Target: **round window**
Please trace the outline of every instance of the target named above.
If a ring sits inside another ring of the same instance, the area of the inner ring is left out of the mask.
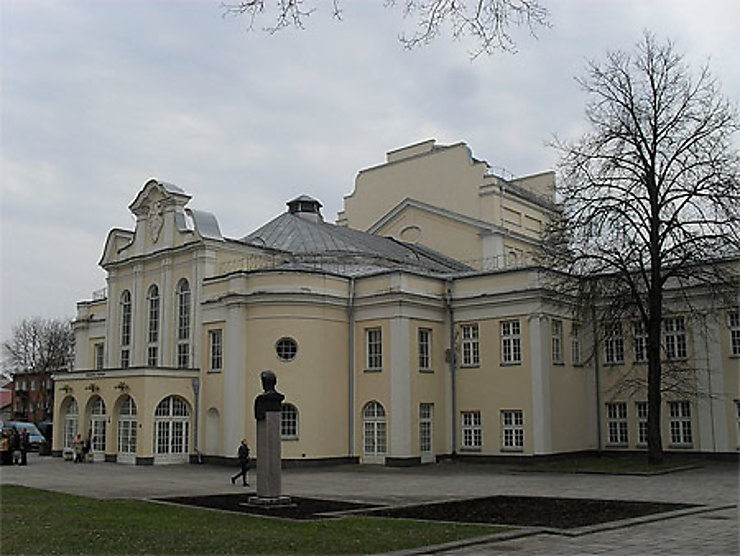
[[[297,342],[292,338],[287,337],[283,337],[277,341],[276,346],[276,351],[277,355],[281,360],[286,361],[290,361],[294,359],[297,353]]]

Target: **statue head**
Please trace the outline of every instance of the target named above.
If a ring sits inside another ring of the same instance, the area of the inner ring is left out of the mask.
[[[276,387],[277,378],[274,372],[270,370],[264,370],[260,376],[264,392],[275,392],[275,385]]]

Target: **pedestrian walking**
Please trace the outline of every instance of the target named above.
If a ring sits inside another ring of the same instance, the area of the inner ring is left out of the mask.
[[[20,451],[21,455],[20,460],[20,465],[24,466],[27,465],[27,453],[30,447],[30,439],[29,432],[24,428],[20,434]]]
[[[242,477],[243,481],[243,486],[249,486],[248,478],[248,474],[250,463],[250,450],[246,438],[242,440],[237,453],[241,468],[241,472],[231,477],[231,483],[235,485],[237,478]]]
[[[78,433],[74,439],[73,448],[75,456],[74,457],[74,463],[79,463],[83,462],[83,440],[82,435]]]

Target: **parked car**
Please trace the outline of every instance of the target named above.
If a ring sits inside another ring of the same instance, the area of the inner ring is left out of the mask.
[[[15,421],[5,421],[0,423],[0,431],[11,431],[14,427],[19,433],[25,430],[29,433],[29,438],[30,450],[34,451],[38,450],[41,443],[47,441],[38,428],[34,423]]]

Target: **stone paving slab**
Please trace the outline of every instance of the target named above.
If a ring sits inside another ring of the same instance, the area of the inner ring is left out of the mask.
[[[485,539],[483,543],[470,546],[457,545],[433,550],[446,554],[620,554],[740,554],[740,540],[738,536],[740,485],[737,463],[708,461],[702,467],[675,473],[651,476],[603,475],[541,472],[533,473],[509,465],[446,463],[402,469],[373,466],[347,466],[287,469],[283,474],[283,492],[289,495],[391,505],[399,505],[502,494],[674,502],[705,505],[711,511],[634,524],[616,529],[605,529],[576,536],[528,531],[526,535],[511,539]],[[108,463],[78,464],[32,454],[26,467],[0,467],[0,484],[14,484],[99,498],[130,498],[149,499],[158,497],[242,492],[243,487],[231,484],[230,479],[236,468],[210,465],[130,466]],[[256,478],[250,472],[250,483]]]

